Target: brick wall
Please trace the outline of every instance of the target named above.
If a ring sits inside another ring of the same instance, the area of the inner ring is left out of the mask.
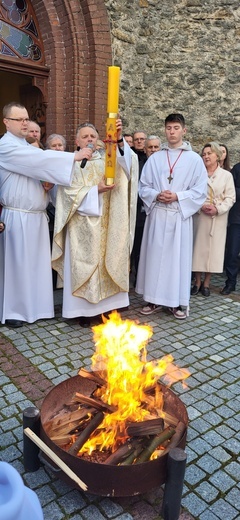
[[[75,133],[78,123],[88,120],[96,125],[102,138],[105,136],[106,105],[107,87],[107,67],[112,64],[110,33],[108,17],[103,0],[85,0],[80,2],[76,0],[31,0],[37,18],[44,46],[45,65],[50,68],[47,93],[46,135],[55,132],[65,135],[70,150],[74,149]]]

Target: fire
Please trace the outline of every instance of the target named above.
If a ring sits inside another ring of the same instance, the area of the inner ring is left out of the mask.
[[[102,422],[98,429],[83,446],[79,453],[91,453],[95,450],[102,451],[109,448],[113,451],[127,440],[126,426],[130,423],[151,419],[164,416],[162,411],[163,405],[162,392],[157,384],[158,379],[164,376],[169,385],[177,381],[186,379],[190,374],[186,369],[180,369],[173,364],[173,357],[169,355],[163,357],[159,360],[148,361],[146,346],[153,333],[152,328],[147,325],[140,325],[128,319],[123,321],[118,313],[115,311],[110,314],[109,319],[104,318],[104,323],[93,328],[96,350],[92,358],[92,371],[96,371],[106,381],[105,385],[98,388],[94,396],[106,404],[111,405],[114,411],[110,413],[106,413]],[[155,389],[154,395],[148,393],[149,389]]]

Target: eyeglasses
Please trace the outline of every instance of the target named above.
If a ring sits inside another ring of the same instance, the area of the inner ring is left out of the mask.
[[[15,118],[7,117],[6,119],[19,122],[20,123],[24,122],[28,122],[31,120],[28,118]]]

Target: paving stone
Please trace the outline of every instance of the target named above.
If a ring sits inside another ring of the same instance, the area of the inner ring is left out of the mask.
[[[102,510],[103,510],[107,517],[108,518],[113,518],[121,513],[123,513],[123,508],[118,504],[106,498],[100,502],[100,506]]]
[[[211,456],[211,452],[209,452],[209,453],[203,456],[197,461],[197,465],[205,471],[210,474],[214,473],[215,471],[221,467],[221,463],[212,457]]]
[[[65,515],[65,513],[63,513],[57,503],[55,501],[53,502],[52,502],[45,507],[43,507],[44,520],[61,520],[66,518]]]
[[[82,511],[82,517],[87,520],[104,520],[104,517],[95,505],[90,505]]]
[[[44,485],[41,487],[37,488],[37,495],[40,501],[42,507],[43,507],[50,503],[57,498],[56,497],[56,496],[49,485]]]
[[[224,449],[220,446],[219,446],[212,449],[211,450],[211,455],[217,459],[217,460],[223,464],[224,463],[228,461],[231,457],[232,456],[228,453],[227,453],[225,449]]]
[[[208,508],[206,511],[204,511],[201,515],[200,513],[199,520],[219,520],[219,516],[217,516],[211,512],[210,512]]]
[[[219,499],[219,500],[209,507],[210,511],[215,514],[216,514],[219,519],[235,520],[239,520],[239,512],[233,507],[223,499]]]
[[[229,492],[225,494],[225,500],[231,504],[239,513],[240,511],[240,492],[239,488],[235,488],[237,487],[233,488],[229,491]]]
[[[191,485],[192,486],[196,485],[197,483],[205,478],[206,474],[206,473],[196,466],[195,465],[191,465],[186,468],[185,481]]]
[[[202,512],[206,510],[207,505],[205,501],[200,498],[194,493],[189,493],[189,495],[183,498],[182,501],[182,505],[186,507],[188,511],[196,517],[200,515]]]
[[[201,483],[195,488],[195,492],[203,499],[208,503],[214,502],[212,501],[215,500],[219,493],[219,491],[213,486],[209,484],[210,483],[205,481]]]
[[[234,480],[223,471],[219,470],[212,475],[210,476],[209,481],[223,493],[224,493],[230,489],[235,484]]]
[[[78,490],[74,490],[66,494],[61,498],[58,499],[58,501],[59,505],[63,507],[67,515],[81,511],[81,510],[86,507],[86,502],[81,495]]]

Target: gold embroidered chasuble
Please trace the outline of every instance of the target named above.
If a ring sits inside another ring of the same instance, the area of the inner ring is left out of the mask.
[[[58,187],[56,206],[55,223],[52,257],[52,266],[58,272],[60,279],[59,287],[63,285],[64,259],[66,228],[68,228],[70,247],[72,287],[72,295],[86,299],[91,303],[97,303],[101,300],[118,293],[129,291],[129,261],[133,242],[135,226],[138,177],[138,162],[136,154],[131,153],[132,160],[131,177],[129,181],[123,169],[118,164],[116,169],[115,188],[111,191],[100,194],[103,199],[102,216],[83,216],[77,211],[85,196],[92,187],[98,184],[103,177],[105,169],[105,161],[98,152],[95,152],[91,160],[87,162],[85,168],[81,170],[80,163],[76,163],[71,187]]]

